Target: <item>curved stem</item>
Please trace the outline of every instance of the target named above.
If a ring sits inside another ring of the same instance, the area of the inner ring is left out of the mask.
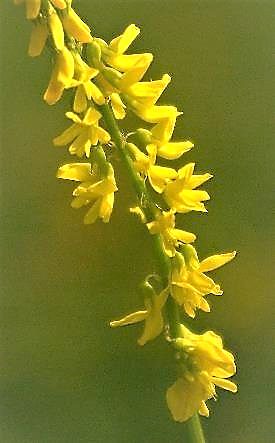
[[[157,209],[151,198],[145,183],[134,169],[132,160],[124,147],[126,143],[116,123],[109,105],[106,104],[99,107],[107,128],[112,137],[120,157],[128,173],[137,196],[140,201],[145,200],[145,204],[143,208],[146,218],[150,219],[154,219],[156,214]],[[159,269],[164,285],[167,286],[169,279],[171,269],[170,260],[164,250],[162,241],[160,235],[153,235],[152,238],[153,239],[154,251],[157,261]],[[169,297],[166,304],[166,315],[169,326],[169,331],[172,339],[179,336],[179,331],[180,319],[178,306],[174,301],[172,297]],[[199,417],[196,413],[185,425],[188,440],[187,441],[191,443],[205,443],[204,436]]]

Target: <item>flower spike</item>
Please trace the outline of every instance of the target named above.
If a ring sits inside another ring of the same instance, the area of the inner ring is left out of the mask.
[[[181,164],[177,169],[168,166],[167,161],[178,159],[195,146],[191,140],[172,140],[177,119],[182,113],[174,105],[158,103],[159,99],[171,81],[171,76],[167,73],[158,79],[146,79],[147,72],[153,60],[152,52],[130,54],[129,47],[140,33],[140,28],[131,23],[119,36],[112,38],[109,44],[101,38],[92,36],[91,29],[72,8],[72,0],[13,0],[15,4],[25,3],[27,17],[33,24],[28,50],[30,57],[39,57],[47,43],[52,54],[53,67],[49,83],[44,95],[45,102],[50,105],[57,103],[66,89],[72,105],[64,115],[73,122],[62,133],[53,139],[54,146],[68,146],[69,153],[79,158],[88,157],[91,163],[66,163],[58,168],[57,178],[76,182],[71,207],[75,208],[88,207],[83,219],[84,225],[91,225],[99,218],[105,223],[109,222],[113,210],[115,193],[118,189],[114,169],[119,159],[127,171],[135,193],[133,206],[130,211],[142,225],[145,233],[149,233],[159,270],[151,272],[142,285],[144,293],[144,308],[109,323],[112,328],[143,322],[143,330],[138,340],[140,347],[162,335],[174,352],[179,377],[167,390],[165,399],[174,421],[185,422],[197,413],[208,417],[209,411],[206,402],[216,396],[217,386],[235,393],[238,387],[229,378],[237,372],[233,355],[224,349],[221,337],[212,331],[199,334],[191,332],[182,322],[186,316],[193,319],[199,311],[211,312],[206,295],[222,295],[223,291],[206,273],[216,269],[232,260],[237,252],[212,255],[200,261],[194,245],[196,234],[178,228],[176,224],[177,213],[185,215],[192,211],[207,212],[204,202],[210,199],[208,192],[197,188],[213,177],[210,173],[194,174],[195,162]],[[134,113],[134,120],[145,122],[128,128],[128,116]],[[125,117],[122,133],[118,124]]]

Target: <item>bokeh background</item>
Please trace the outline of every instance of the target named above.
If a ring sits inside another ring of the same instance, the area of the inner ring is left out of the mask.
[[[160,443],[183,442],[183,427],[170,420],[164,397],[165,389],[176,379],[170,353],[161,338],[139,349],[136,342],[141,326],[116,330],[109,330],[108,321],[142,306],[138,285],[144,277],[154,269],[150,238],[127,209],[134,201],[127,178],[118,161],[114,158],[119,187],[111,223],[105,226],[99,222],[89,227],[82,225],[83,212],[69,207],[73,185],[55,180],[56,167],[69,159],[66,149],[53,148],[50,141],[68,125],[63,112],[69,108],[71,97],[68,93],[62,103],[50,108],[43,103],[42,96],[50,76],[50,64],[47,54],[35,61],[26,56],[30,26],[24,18],[24,11],[6,0],[1,3],[1,278],[0,441],[4,443],[127,443]],[[274,332],[272,321],[274,303],[271,297],[273,243],[272,236],[272,102],[274,98],[271,49],[274,43],[273,1],[157,0],[74,0],[75,9],[91,24],[94,33],[108,40],[117,35],[131,22],[141,26],[142,34],[132,47],[137,51],[153,51],[155,59],[147,78],[154,79],[167,72],[174,77],[161,102],[176,104],[185,113],[176,126],[175,139],[191,138],[197,146],[182,161],[195,161],[199,172],[210,171],[216,176],[206,187],[212,196],[207,215],[189,214],[181,219],[186,229],[199,234],[197,245],[201,257],[214,253],[236,249],[240,251],[235,262],[216,272],[215,279],[222,283],[225,292],[222,298],[208,298],[214,308],[209,316],[200,312],[193,324],[199,332],[210,328],[222,333],[227,348],[234,350],[237,357],[239,393],[234,395],[220,390],[218,402],[210,401],[211,418],[202,419],[209,443],[268,443],[274,441],[272,405],[274,397],[273,368],[275,359],[273,350]]]

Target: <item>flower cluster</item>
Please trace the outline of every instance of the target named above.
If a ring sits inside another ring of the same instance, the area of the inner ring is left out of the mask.
[[[175,340],[175,345],[178,351],[176,355],[178,361],[179,377],[177,380],[167,391],[166,397],[169,408],[175,420],[181,422],[185,421],[192,417],[195,411],[199,411],[200,415],[209,416],[209,411],[205,403],[208,399],[216,397],[215,385],[232,392],[236,392],[237,388],[236,384],[226,379],[235,374],[236,370],[233,354],[223,349],[222,339],[211,330],[201,335],[195,334],[181,324],[181,336]]]
[[[149,81],[143,78],[154,58],[151,53],[130,54],[126,52],[141,30],[136,25],[130,24],[121,35],[112,39],[110,43],[92,35],[89,27],[71,7],[71,0],[25,0],[27,18],[33,22],[28,52],[31,57],[39,56],[47,43],[52,52],[53,67],[49,83],[44,94],[44,100],[50,105],[57,103],[64,93],[70,94],[73,89],[72,108],[65,115],[73,123],[52,141],[56,147],[68,146],[69,154],[77,156],[78,162],[66,164],[58,168],[57,178],[79,182],[73,193],[72,207],[90,206],[84,218],[84,224],[94,223],[99,217],[104,223],[109,221],[114,205],[114,194],[117,190],[113,166],[109,157],[110,149],[117,149],[129,170],[136,189],[138,204],[131,211],[138,214],[147,231],[158,240],[161,249],[159,253],[168,265],[169,271],[166,276],[160,275],[161,287],[146,280],[145,289],[144,308],[111,323],[112,328],[144,321],[144,330],[138,342],[141,346],[154,339],[163,332],[167,340],[174,348],[180,374],[178,379],[167,391],[167,403],[174,419],[178,421],[186,421],[197,412],[208,416],[206,401],[216,396],[215,385],[236,392],[236,385],[226,379],[236,372],[233,355],[223,349],[222,338],[210,331],[200,335],[194,334],[180,323],[176,323],[177,337],[173,334],[167,306],[170,302],[180,312],[194,319],[197,308],[209,313],[210,307],[205,297],[209,294],[221,295],[223,290],[205,272],[211,271],[227,263],[235,256],[235,252],[213,255],[200,262],[195,248],[191,245],[196,239],[196,235],[176,227],[176,213],[185,214],[192,211],[207,213],[205,202],[210,198],[208,192],[198,188],[213,176],[209,173],[195,174],[195,163],[189,163],[177,169],[159,164],[159,160],[177,160],[194,146],[191,140],[173,141],[173,133],[177,119],[182,113],[174,106],[157,104],[158,100],[170,82],[172,77],[166,73],[158,80]],[[122,136],[116,121],[125,118],[126,114],[132,112],[144,123],[142,127],[133,129]],[[92,163],[79,162],[83,157],[88,158]],[[15,4],[21,4],[24,0],[14,0]]]

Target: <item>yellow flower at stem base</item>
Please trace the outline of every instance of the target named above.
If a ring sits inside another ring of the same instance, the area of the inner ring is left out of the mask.
[[[74,208],[79,208],[92,203],[92,206],[84,217],[84,224],[93,224],[99,216],[104,223],[109,222],[113,207],[114,201],[114,193],[117,189],[113,169],[109,162],[109,172],[107,176],[102,178],[96,164],[91,172],[91,164],[87,163],[75,163],[73,164],[67,164],[59,168],[57,174],[57,178],[59,178],[76,181],[80,181],[81,183],[73,192],[74,199],[70,205]]]
[[[145,310],[140,311],[130,314],[123,318],[119,320],[110,322],[110,326],[113,327],[124,326],[136,323],[141,321],[145,321],[143,332],[141,336],[138,340],[138,344],[142,346],[157,337],[161,333],[163,329],[164,323],[162,315],[162,310],[166,302],[169,292],[168,288],[165,288],[159,295],[155,294],[150,298],[145,298]]]
[[[176,257],[182,265],[176,262],[172,264],[171,287],[171,293],[176,302],[181,306],[183,306],[186,312],[190,317],[194,318],[196,309],[198,308],[206,312],[211,311],[208,303],[203,297],[208,294],[222,295],[223,291],[213,280],[204,274],[204,273],[220,267],[232,260],[236,256],[236,251],[229,253],[211,256],[200,262],[199,262],[195,248],[190,245],[185,245],[181,248],[184,253],[184,258],[179,254],[177,253]]]
[[[162,239],[164,248],[166,253],[169,257],[173,257],[176,252],[176,248],[180,242],[185,243],[190,243],[195,241],[196,237],[194,234],[175,228],[175,211],[171,210],[170,211],[159,213],[154,221],[147,223],[147,228],[151,234],[161,234]]]
[[[72,112],[67,112],[65,115],[75,123],[67,129],[59,136],[54,139],[53,142],[55,146],[63,146],[70,143],[69,152],[78,156],[78,157],[82,157],[85,153],[88,158],[90,155],[91,146],[96,146],[99,142],[104,144],[109,142],[111,137],[107,131],[100,127],[98,123],[101,115],[98,111],[91,107],[86,112],[84,118],[82,119],[77,115]]]
[[[181,374],[177,381],[167,389],[166,398],[169,409],[175,421],[182,422],[186,421],[190,418],[197,412],[205,416],[209,416],[209,411],[205,402],[209,399],[216,397],[215,385],[232,392],[236,392],[237,388],[236,384],[226,379],[235,374],[236,368],[233,355],[230,352],[223,349],[222,339],[211,330],[201,335],[194,334],[181,324],[182,338],[176,339],[176,346],[179,351],[177,355]]]

